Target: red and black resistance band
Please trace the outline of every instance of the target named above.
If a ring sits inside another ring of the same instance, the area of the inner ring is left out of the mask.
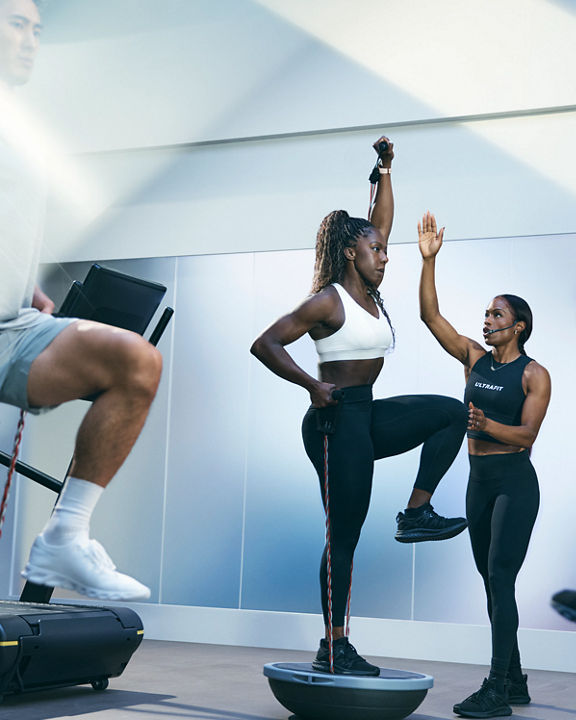
[[[324,499],[326,518],[326,544],[327,566],[327,591],[328,613],[328,631],[329,659],[330,673],[334,674],[334,657],[333,644],[334,644],[333,631],[332,579],[331,548],[330,498],[329,491],[329,438],[328,434],[324,434]],[[350,608],[353,562],[352,560],[350,571],[350,577],[347,601],[345,632],[345,636],[348,637],[350,629]]]
[[[332,579],[332,563],[331,528],[329,468],[329,436],[334,434],[337,425],[338,415],[341,405],[330,406],[319,411],[317,417],[317,427],[323,436],[323,460],[324,478],[323,489],[326,520],[326,546],[327,580],[328,630],[329,658],[329,665],[330,673],[334,674],[334,649]],[[351,563],[350,578],[347,601],[345,635],[349,636],[350,620],[350,605],[353,563]],[[340,403],[344,396],[344,391],[338,389],[333,391],[332,398]]]
[[[13,476],[15,469],[21,443],[25,420],[26,414],[25,410],[21,410],[20,413],[15,436],[14,441],[11,461],[0,505],[0,537],[1,537],[7,509],[10,490]]]

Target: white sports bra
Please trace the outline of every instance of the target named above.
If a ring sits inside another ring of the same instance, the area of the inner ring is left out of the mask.
[[[343,305],[345,316],[344,323],[340,329],[330,336],[315,341],[316,348],[320,363],[335,361],[350,360],[373,359],[383,357],[392,343],[392,334],[389,322],[379,309],[379,316],[376,318],[359,305],[340,284],[334,283],[333,287],[337,290]]]

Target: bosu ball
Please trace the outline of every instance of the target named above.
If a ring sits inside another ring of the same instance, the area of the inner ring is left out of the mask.
[[[424,699],[429,688],[433,687],[433,676],[400,670],[380,668],[380,675],[376,677],[366,677],[315,672],[310,663],[271,663],[265,665],[263,671],[277,700],[286,708],[303,720],[401,720],[415,711]]]

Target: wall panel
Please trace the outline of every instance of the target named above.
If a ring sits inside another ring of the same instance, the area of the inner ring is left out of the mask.
[[[567,233],[574,232],[573,207],[576,194],[576,177],[565,160],[576,152],[575,113],[561,114],[467,122],[358,130],[354,132],[231,143],[174,150],[78,157],[79,168],[97,190],[93,208],[85,214],[62,200],[53,206],[46,246],[46,261],[92,259],[96,247],[100,257],[143,257],[312,248],[321,218],[335,208],[345,208],[358,217],[367,215],[369,187],[368,176],[375,157],[370,144],[384,131],[394,140],[396,157],[392,174],[396,203],[396,213],[391,243],[416,242],[416,221],[429,208],[447,228],[447,239],[475,239]],[[536,151],[545,137],[546,151]]]
[[[250,289],[253,283],[252,256],[235,256],[187,258],[179,262],[172,387],[164,554],[163,601],[171,603],[233,607],[238,607],[243,521],[243,501],[246,466],[246,443],[249,394],[249,358],[247,350],[249,341],[252,300]]]

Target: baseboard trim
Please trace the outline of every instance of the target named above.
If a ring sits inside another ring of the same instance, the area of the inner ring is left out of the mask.
[[[143,620],[146,638],[161,640],[313,651],[317,649],[318,640],[322,633],[322,620],[319,615],[309,614],[171,605],[131,604]],[[352,619],[351,639],[363,654],[389,657],[487,665],[491,655],[489,626],[393,620],[359,617]],[[543,630],[520,628],[519,639],[524,668],[576,673],[576,632]]]

